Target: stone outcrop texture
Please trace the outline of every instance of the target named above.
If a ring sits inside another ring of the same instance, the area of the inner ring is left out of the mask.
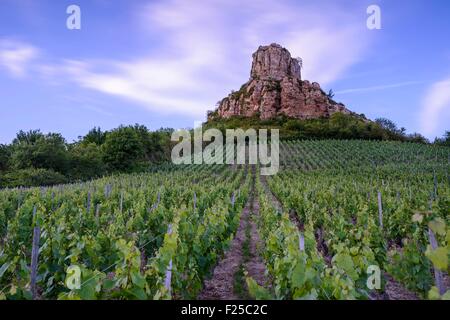
[[[250,80],[241,87],[239,91],[233,92],[227,97],[220,101],[216,112],[209,114],[209,118],[213,117],[228,118],[234,116],[243,116],[250,117],[257,116],[261,119],[268,119],[283,115],[291,118],[304,119],[327,117],[337,112],[352,114],[343,104],[335,102],[323,91],[318,83],[301,80],[301,60],[292,58],[288,50],[277,44],[272,44],[268,46],[260,46],[253,55],[253,59]]]
[[[251,73],[251,79],[271,80],[269,79],[280,81],[286,77],[291,77],[301,79],[301,68],[300,61],[291,57],[291,56],[287,49],[283,48],[277,44],[273,44],[269,46],[261,46],[253,55],[253,59]]]

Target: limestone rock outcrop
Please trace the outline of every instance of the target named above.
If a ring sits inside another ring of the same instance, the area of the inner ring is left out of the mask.
[[[241,116],[252,117],[257,116],[261,119],[268,119],[283,115],[291,118],[306,119],[328,117],[337,112],[354,114],[342,104],[335,102],[323,91],[318,83],[301,79],[301,59],[292,58],[288,50],[277,44],[272,44],[268,46],[260,46],[253,56],[250,80],[241,87],[239,91],[233,92],[227,97],[221,100],[216,111],[209,113],[208,117],[228,118],[234,116]]]
[[[291,58],[291,54],[284,48],[277,44],[272,44],[268,46],[261,46],[253,55],[253,59],[251,71],[251,79],[272,79],[280,81],[287,76],[299,79],[301,79],[301,62],[297,59]]]

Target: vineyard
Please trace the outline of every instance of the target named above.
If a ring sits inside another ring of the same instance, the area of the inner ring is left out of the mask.
[[[27,189],[7,189],[0,191],[0,299],[279,299],[449,299],[450,211],[450,148],[398,142],[344,141],[324,140],[320,141],[283,142],[280,147],[280,172],[273,176],[259,176],[259,167],[240,165],[165,165],[147,173],[112,176],[84,183]],[[371,277],[379,270],[379,280]]]

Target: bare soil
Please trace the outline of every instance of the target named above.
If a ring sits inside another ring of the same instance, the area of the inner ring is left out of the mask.
[[[259,236],[256,220],[259,219],[259,202],[256,196],[253,200],[253,206],[252,210],[253,214],[248,221],[250,230],[249,245],[250,256],[248,257],[248,261],[244,264],[249,276],[253,278],[259,285],[267,288],[270,287],[270,282],[266,275],[267,273],[265,264],[260,254],[260,253],[263,248],[263,244]]]
[[[254,196],[254,185],[253,183],[251,194],[241,214],[239,226],[230,248],[219,262],[215,268],[211,279],[205,280],[203,289],[197,298],[200,300],[237,300],[245,298],[235,290],[236,275],[241,271],[242,266],[255,281],[261,285],[266,286],[268,282],[266,275],[266,269],[263,261],[259,254],[258,248],[262,245],[259,236],[255,220],[258,216],[259,212],[259,204],[257,200]],[[244,248],[244,244],[248,245],[248,253]]]
[[[316,230],[315,234],[316,244],[317,249],[322,255],[324,259],[328,266],[332,266],[331,265],[332,258],[329,252],[329,249],[327,245],[323,235],[323,231],[322,227],[321,227]]]
[[[420,298],[414,293],[405,288],[404,286],[392,278],[389,274],[385,274],[385,278],[387,282],[385,286],[385,291],[388,300],[419,300]]]

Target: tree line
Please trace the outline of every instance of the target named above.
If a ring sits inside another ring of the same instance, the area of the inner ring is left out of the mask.
[[[19,131],[12,143],[5,145],[0,144],[0,188],[26,186],[52,185],[87,180],[115,173],[126,173],[147,170],[152,166],[170,161],[171,151],[174,144],[171,140],[172,129],[166,127],[152,132],[144,125],[136,124],[132,126],[122,126],[109,131],[103,131],[99,128],[95,127],[84,136],[80,136],[77,141],[70,143],[59,133],[43,133],[39,130]],[[399,128],[390,119],[380,118],[370,122],[353,116],[337,113],[326,119],[318,119],[300,120],[281,117],[262,121],[256,118],[232,117],[234,118],[209,121],[205,124],[204,129],[213,127],[225,132],[226,128],[255,128],[279,128],[281,140],[302,139],[347,139],[392,140],[421,143],[431,143],[419,133],[407,134],[405,128]],[[450,146],[450,130],[443,137],[435,139],[434,144]]]
[[[156,131],[151,131],[145,126],[137,124],[133,126],[121,126],[110,131],[103,131],[99,128],[93,128],[84,136],[79,137],[77,141],[69,144],[60,133],[50,133],[44,134],[40,130],[20,131],[10,145],[0,145],[0,187],[7,187],[51,185],[90,179],[117,172],[132,172],[146,170],[152,164],[157,164],[167,161],[170,157],[171,148],[170,137],[173,130],[163,128]]]

